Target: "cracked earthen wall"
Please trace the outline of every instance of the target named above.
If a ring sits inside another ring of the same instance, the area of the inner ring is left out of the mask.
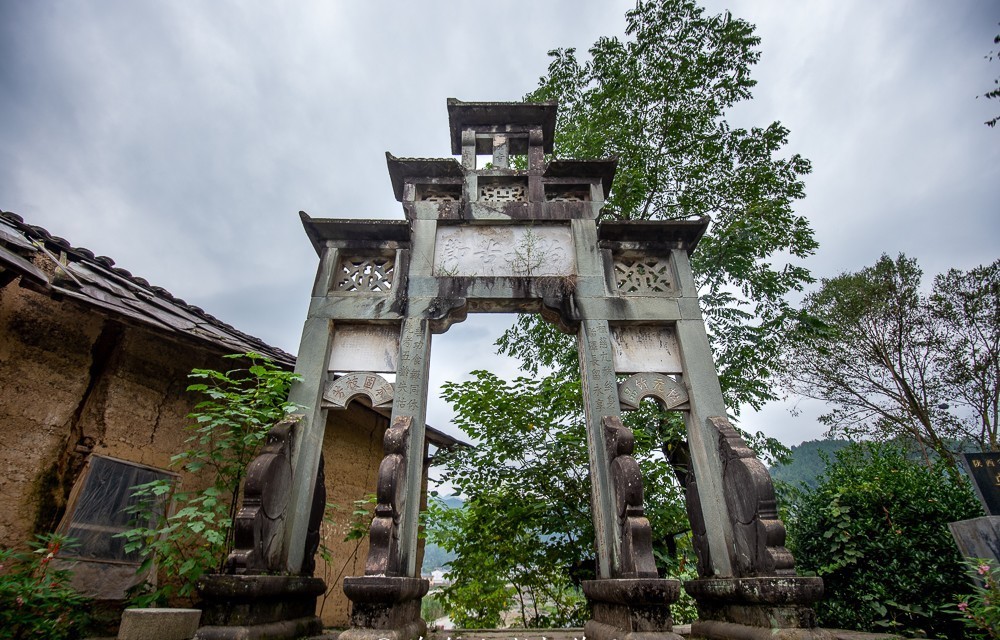
[[[0,291],[0,450],[0,544],[15,545],[55,528],[63,513],[66,498],[90,452],[167,469],[172,455],[184,448],[186,417],[195,402],[185,391],[187,374],[193,367],[219,367],[225,361],[208,351],[165,339],[142,329],[123,325],[69,301],[59,301],[11,284]],[[200,486],[199,478],[185,476],[182,480],[187,488]]]

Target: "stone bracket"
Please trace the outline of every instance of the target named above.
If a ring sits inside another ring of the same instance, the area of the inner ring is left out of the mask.
[[[723,479],[726,501],[733,531],[735,569],[738,577],[767,576],[794,576],[794,558],[785,546],[786,530],[778,515],[773,484],[769,473],[726,418],[715,416],[708,419],[719,435],[719,451],[723,466]]]
[[[650,523],[644,514],[642,478],[638,464],[632,456],[635,442],[634,435],[630,430],[624,427],[617,416],[603,416],[602,421],[604,429],[615,502],[615,512],[620,533],[621,547],[619,573],[621,578],[656,578],[657,574],[652,549],[652,533]]]

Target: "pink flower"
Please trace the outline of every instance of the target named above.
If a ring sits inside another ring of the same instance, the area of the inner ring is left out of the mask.
[[[977,567],[977,573],[980,575],[984,575],[989,572],[990,568],[991,567],[987,564],[982,564]]]
[[[957,606],[959,610],[960,611],[964,612],[968,609],[968,605],[969,606],[967,602],[959,602]]]

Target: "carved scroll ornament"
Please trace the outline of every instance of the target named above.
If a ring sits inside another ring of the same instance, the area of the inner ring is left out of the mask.
[[[365,575],[402,576],[399,560],[399,524],[402,511],[405,491],[407,441],[413,420],[411,416],[397,416],[385,434],[383,446],[385,455],[379,467],[377,493],[377,504],[370,530],[370,544],[365,569]]]
[[[719,451],[723,465],[723,479],[727,505],[732,523],[735,552],[735,569],[738,577],[775,576],[794,576],[794,557],[785,547],[786,530],[778,515],[773,484],[766,467],[762,464],[726,418],[710,416],[709,421],[719,434]]]
[[[281,549],[292,477],[291,458],[294,429],[301,419],[301,414],[293,414],[271,428],[261,451],[247,467],[242,503],[234,521],[234,547],[226,561],[226,572],[233,574],[260,574],[284,571],[284,563]],[[307,538],[303,573],[311,574],[315,565],[313,557],[318,547],[318,530],[325,503],[325,486],[323,470],[323,460],[321,455],[310,519],[310,534]]]
[[[652,533],[650,524],[644,513],[642,479],[638,464],[633,457],[635,440],[633,432],[623,426],[619,418],[615,416],[606,416],[602,418],[615,497],[615,508],[621,541],[619,577],[640,578],[656,578],[657,574],[652,549]]]

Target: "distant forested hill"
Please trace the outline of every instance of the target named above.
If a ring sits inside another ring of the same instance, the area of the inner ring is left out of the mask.
[[[421,570],[421,574],[429,574],[436,569],[447,569],[446,564],[455,558],[454,554],[446,551],[435,544],[425,541],[424,555]],[[463,508],[464,502],[461,498],[454,496],[443,496],[436,498],[451,508]]]
[[[803,442],[801,445],[791,447],[792,461],[787,464],[772,466],[769,470],[773,479],[782,481],[797,487],[802,483],[811,488],[817,486],[817,478],[825,469],[822,453],[832,460],[835,453],[850,444],[847,440],[833,439],[822,439]]]

